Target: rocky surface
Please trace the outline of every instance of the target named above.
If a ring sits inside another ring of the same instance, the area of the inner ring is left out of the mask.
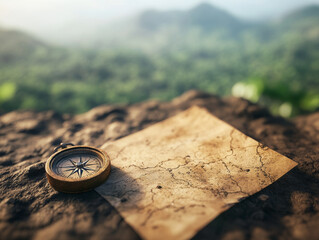
[[[194,239],[319,239],[319,147],[319,112],[289,120],[271,116],[267,110],[238,98],[223,99],[200,92],[191,91],[167,103],[152,101],[126,106],[100,106],[84,114],[75,116],[61,115],[51,112],[38,113],[30,112],[11,112],[0,117],[0,239],[140,239],[137,235],[110,204],[94,191],[80,194],[65,194],[54,191],[49,185],[45,177],[44,163],[52,153],[53,148],[61,142],[71,142],[75,144],[84,144],[98,147],[107,141],[123,137],[169,117],[193,105],[198,105],[204,107],[221,119],[227,122],[246,134],[299,163],[297,167],[273,184],[262,191],[244,200],[219,216],[196,235]]]

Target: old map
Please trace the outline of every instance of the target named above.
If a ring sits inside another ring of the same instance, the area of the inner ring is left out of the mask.
[[[124,218],[139,234],[143,239],[186,239],[190,238],[203,227],[228,208],[242,199],[259,191],[269,185],[295,166],[295,162],[266,147],[210,114],[204,109],[197,107],[193,107],[171,118],[131,135],[116,141],[105,144],[102,148],[110,155],[112,163],[112,171],[108,180],[96,190],[115,207]]]

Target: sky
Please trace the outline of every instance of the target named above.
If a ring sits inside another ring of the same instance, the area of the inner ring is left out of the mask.
[[[174,9],[179,9],[181,10],[188,9],[202,2],[202,0],[0,0],[0,26],[21,29],[38,34],[51,28],[55,29],[65,25],[72,25],[72,23],[97,22],[108,22],[135,15],[144,10],[149,9],[167,10]],[[210,3],[231,13],[243,19],[264,19],[273,17],[277,17],[293,9],[310,4],[315,3],[319,4],[319,0],[230,0],[208,0],[204,2]]]

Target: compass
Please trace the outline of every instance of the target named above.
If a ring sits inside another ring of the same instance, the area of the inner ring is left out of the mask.
[[[47,178],[51,186],[57,191],[69,193],[77,193],[91,190],[103,183],[108,177],[110,173],[111,165],[109,156],[102,150],[94,147],[86,146],[75,146],[70,143],[66,144],[62,143],[55,149],[55,153],[50,156],[46,163],[45,167]]]

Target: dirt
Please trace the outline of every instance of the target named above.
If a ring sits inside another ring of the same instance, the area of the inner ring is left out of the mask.
[[[110,204],[94,191],[80,194],[65,194],[54,191],[49,185],[45,177],[44,163],[54,149],[60,142],[90,145],[98,147],[108,141],[123,137],[169,117],[193,105],[198,105],[206,108],[218,117],[260,142],[299,163],[297,167],[269,187],[237,204],[214,220],[197,234],[193,239],[319,239],[319,161],[318,157],[319,131],[319,112],[289,120],[272,116],[266,109],[239,98],[222,98],[196,91],[191,91],[169,102],[150,101],[132,105],[99,106],[81,115],[62,115],[52,112],[11,112],[0,117],[0,239],[139,239],[139,237]]]

